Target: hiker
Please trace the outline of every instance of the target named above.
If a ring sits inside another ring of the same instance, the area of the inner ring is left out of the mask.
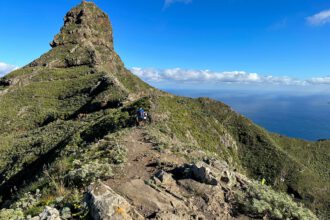
[[[144,125],[147,120],[148,116],[147,112],[145,112],[143,108],[139,108],[137,111],[137,116],[136,118],[137,126]]]

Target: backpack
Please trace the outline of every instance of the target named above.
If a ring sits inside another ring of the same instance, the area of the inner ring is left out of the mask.
[[[143,109],[139,109],[138,112],[138,118],[140,119],[144,119],[145,113]]]

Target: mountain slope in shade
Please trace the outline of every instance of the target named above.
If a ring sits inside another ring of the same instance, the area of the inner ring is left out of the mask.
[[[192,99],[172,95],[158,90],[145,83],[128,71],[113,47],[112,28],[107,15],[93,3],[83,2],[66,14],[61,31],[51,43],[51,50],[23,68],[13,72],[0,79],[0,193],[2,209],[0,216],[36,216],[59,210],[58,216],[76,219],[100,218],[106,219],[102,210],[119,216],[123,219],[137,218],[162,219],[214,219],[218,216],[230,219],[257,219],[266,218],[313,219],[317,218],[306,207],[310,209],[322,219],[329,215],[330,196],[329,181],[330,141],[308,142],[270,133],[234,111],[228,106],[207,98]],[[142,127],[135,128],[135,112],[141,106],[151,115],[149,123]],[[113,205],[109,196],[121,202],[116,209],[110,210]],[[259,184],[261,177],[266,180],[266,187]],[[88,206],[84,205],[86,192]],[[99,196],[108,191],[107,197]],[[44,208],[51,205],[55,208]],[[100,203],[94,202],[101,198]]]

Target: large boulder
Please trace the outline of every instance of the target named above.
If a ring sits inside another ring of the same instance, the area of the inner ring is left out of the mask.
[[[87,202],[90,208],[91,212],[91,217],[95,220],[130,220],[134,219],[135,220],[144,219],[124,198],[113,191],[110,187],[106,185],[101,182],[97,182],[89,186],[88,193]]]
[[[220,184],[230,187],[234,186],[237,182],[237,173],[230,169],[228,164],[224,161],[216,160],[210,163],[210,165],[206,165],[210,167],[211,167],[212,173],[220,180]]]
[[[57,209],[47,206],[46,206],[42,213],[39,215],[39,219],[42,220],[61,220],[59,211]],[[36,216],[35,219],[37,219]]]
[[[216,160],[211,162],[206,163],[201,161],[194,164],[185,164],[179,167],[178,167],[171,171],[173,173],[174,179],[178,180],[183,179],[192,179],[196,181],[204,184],[216,186],[216,185],[220,185],[231,188],[237,184],[237,173],[231,170],[226,162]]]
[[[217,185],[218,183],[215,176],[214,175],[211,171],[211,169],[203,164],[196,164],[192,165],[191,164],[190,170],[191,168],[192,176],[193,178],[198,181],[202,183],[204,183],[210,185]]]
[[[174,178],[173,180],[172,174],[170,174],[162,170],[158,171],[155,175],[155,177],[163,184],[169,186],[176,184]]]
[[[210,185],[217,185],[218,181],[215,176],[211,171],[210,167],[209,167],[204,163],[200,163],[196,164],[184,164],[183,166],[176,168],[172,171],[174,175],[175,179],[192,179],[201,183],[207,184]]]

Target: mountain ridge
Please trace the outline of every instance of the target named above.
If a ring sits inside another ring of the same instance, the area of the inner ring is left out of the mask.
[[[160,157],[174,154],[177,161],[163,161],[154,172],[162,171],[173,174],[174,188],[179,187],[179,193],[183,193],[180,184],[191,184],[200,181],[205,189],[209,187],[204,181],[193,176],[185,177],[190,181],[183,183],[174,171],[182,167],[194,170],[194,166],[182,165],[204,160],[198,170],[207,167],[215,173],[219,172],[212,161],[224,161],[231,166],[222,169],[234,177],[234,188],[223,183],[217,185],[228,188],[230,192],[241,192],[248,201],[258,198],[255,192],[259,185],[255,182],[241,184],[237,182],[240,178],[250,182],[247,177],[241,177],[240,172],[251,178],[265,178],[267,183],[276,189],[292,194],[296,201],[302,202],[322,217],[329,214],[329,190],[326,183],[330,178],[327,169],[330,156],[329,141],[315,143],[283,137],[268,132],[232,110],[224,104],[207,98],[194,99],[175,96],[155,89],[142,81],[125,68],[123,63],[113,48],[112,28],[108,16],[93,3],[84,2],[67,12],[61,31],[51,43],[51,50],[26,66],[7,75],[0,79],[0,87],[0,130],[1,134],[0,147],[0,191],[2,207],[34,216],[49,203],[60,209],[67,203],[72,213],[84,213],[86,208],[75,208],[75,204],[80,206],[83,200],[81,191],[85,191],[87,186],[98,179],[109,179],[126,173],[120,167],[129,165],[127,149],[133,149],[124,144],[125,137],[135,133],[135,110],[143,106],[151,115],[153,122],[142,128],[143,132],[138,136],[142,145],[154,146],[149,150]],[[231,197],[230,202],[224,202],[230,211],[226,214],[228,218],[244,217],[257,219],[262,217],[277,218],[281,217],[304,219],[315,217],[281,194],[261,186],[262,192],[274,196],[267,201],[260,195],[258,201],[264,201],[261,211],[256,208],[256,203],[246,204]],[[44,195],[36,202],[22,206],[26,192],[33,193],[36,189],[41,190]],[[285,199],[281,203],[293,208],[288,212],[277,207],[274,201],[277,196]],[[145,181],[151,186],[158,185],[153,173]],[[211,193],[220,193],[221,189],[211,187]],[[56,202],[57,197],[63,197],[66,202]],[[224,178],[220,173],[213,178],[218,180]],[[77,198],[75,202],[70,196],[74,191]],[[199,206],[198,211],[206,214],[206,210]],[[170,162],[174,165],[173,171],[167,167]],[[184,206],[184,213],[189,213],[190,208]],[[136,187],[146,188],[140,181]],[[160,212],[154,216],[170,216]],[[225,211],[214,208],[214,212]],[[250,187],[251,191],[243,190]]]

